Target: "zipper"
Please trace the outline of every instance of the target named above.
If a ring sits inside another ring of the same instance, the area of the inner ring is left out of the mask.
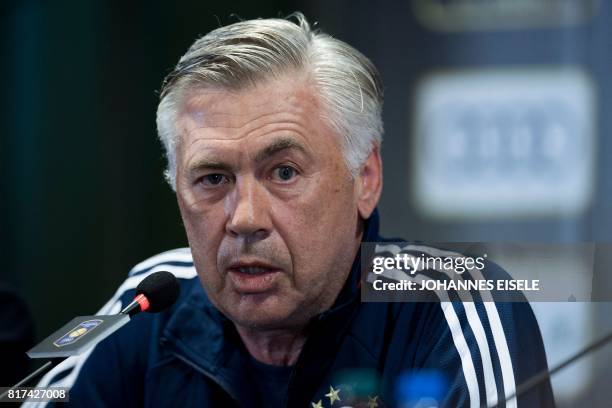
[[[224,391],[240,406],[240,401],[235,398],[228,385],[221,382],[211,373],[205,370],[198,365],[187,358],[179,354],[173,350],[169,350],[172,355],[181,361],[213,381],[216,384]]]

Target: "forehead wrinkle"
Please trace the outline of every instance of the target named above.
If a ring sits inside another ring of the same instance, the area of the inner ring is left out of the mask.
[[[271,122],[266,122],[255,125],[254,123],[252,128],[249,128],[242,132],[237,136],[230,137],[226,134],[219,134],[218,136],[199,134],[194,136],[194,133],[208,129],[239,129],[231,127],[231,128],[223,126],[214,127],[210,126],[199,128],[194,128],[188,129],[185,135],[187,139],[193,139],[185,148],[190,149],[196,142],[204,140],[216,140],[223,141],[240,140],[251,136],[255,133],[261,131],[267,127],[278,128],[270,131],[281,130],[286,130],[300,134],[308,134],[305,124],[300,120],[301,116],[291,113],[287,113],[284,118]],[[261,116],[272,115],[272,113]]]
[[[263,113],[250,119],[246,120],[242,124],[238,124],[226,123],[222,124],[216,122],[223,122],[225,117],[232,118],[250,116],[250,113],[222,113],[222,112],[206,114],[202,114],[203,119],[196,119],[192,121],[200,125],[196,128],[220,128],[239,129],[247,126],[250,122],[257,121],[265,117],[285,112],[285,110],[275,110],[277,111]],[[195,112],[187,113],[190,118],[199,116],[204,111]],[[219,117],[223,118],[220,120],[214,120]]]
[[[239,139],[266,126],[269,126],[285,124],[299,124],[299,121],[293,119],[301,115],[291,112],[287,112],[283,110],[278,110],[280,111],[271,112],[260,115],[257,117],[247,121],[240,125],[233,126],[229,125],[213,124],[208,125],[191,129],[190,131],[201,129],[227,129],[238,130],[246,128],[244,132],[244,136],[233,137],[228,139]],[[279,114],[283,116],[271,122],[263,121],[265,123],[256,123],[260,122],[268,116],[279,115]]]
[[[320,106],[317,100],[309,96],[304,96],[301,92],[297,94],[292,94],[283,98],[285,103],[279,107],[276,100],[261,101],[262,98],[258,98],[256,103],[248,103],[240,102],[246,99],[253,99],[246,94],[237,94],[229,101],[217,102],[211,99],[209,94],[191,96],[184,105],[183,114],[199,127],[238,129],[245,127],[251,122],[255,122],[280,113],[287,113],[302,117],[308,110],[309,105],[320,111]],[[222,111],[227,109],[239,111],[227,113]],[[228,118],[235,118],[233,122],[229,119],[228,123],[217,123],[224,122]],[[270,95],[264,95],[264,99]],[[274,108],[272,112],[268,110]],[[236,121],[240,123],[231,123]]]
[[[296,125],[301,131],[301,126],[296,122],[288,122],[281,124],[267,124],[263,125],[259,128],[252,130],[255,131],[268,126],[274,126],[279,128],[273,130],[276,132],[285,132],[286,134],[282,136],[269,136],[273,139],[272,143],[261,150],[257,153],[256,158],[262,159],[264,152],[267,157],[268,156],[280,150],[295,148],[305,153],[308,153],[307,149],[304,144],[296,140],[296,135],[301,139],[307,139],[301,134],[305,132],[299,132],[286,125]],[[186,151],[190,151],[187,158],[187,162],[193,158],[202,149],[191,149],[195,144],[200,142],[204,143],[208,141],[229,142],[242,139],[249,136],[253,136],[254,138],[265,137],[265,133],[255,136],[251,134],[245,134],[243,137],[234,139],[197,137],[186,147]],[[246,155],[250,155],[249,149],[245,149]]]

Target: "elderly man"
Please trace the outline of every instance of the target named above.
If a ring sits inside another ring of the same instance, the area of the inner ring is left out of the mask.
[[[116,312],[132,299],[137,282],[152,271],[169,270],[182,280],[181,297],[166,313],[138,317],[87,355],[64,362],[45,378],[41,385],[72,386],[71,403],[92,406],[299,407],[392,406],[400,402],[396,389],[401,373],[437,372],[445,385],[440,400],[444,406],[476,407],[497,403],[515,392],[517,384],[547,366],[537,325],[528,304],[468,305],[444,303],[368,303],[359,301],[361,242],[380,242],[376,207],[382,189],[382,166],[380,157],[382,88],[376,70],[369,60],[347,44],[311,29],[300,13],[292,21],[279,19],[245,21],[219,28],[194,42],[164,83],[157,115],[158,130],[169,160],[166,176],[176,194],[190,247],[160,254],[134,267],[127,281],[101,312]],[[530,406],[552,405],[551,386],[547,383],[517,398]],[[516,397],[501,405],[517,406]]]

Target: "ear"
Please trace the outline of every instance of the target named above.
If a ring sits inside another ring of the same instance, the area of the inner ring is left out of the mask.
[[[380,149],[377,144],[372,150],[368,157],[362,166],[356,180],[356,186],[357,202],[359,214],[363,219],[367,219],[374,210],[379,200],[381,194],[383,181],[382,180],[382,162],[380,154]]]

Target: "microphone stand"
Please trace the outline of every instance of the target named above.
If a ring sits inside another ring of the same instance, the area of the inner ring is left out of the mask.
[[[523,394],[530,390],[553,375],[562,370],[576,361],[600,348],[612,340],[612,331],[603,337],[587,346],[549,370],[543,370],[525,381],[516,388],[515,392],[510,395],[505,397],[502,401],[498,401],[498,403],[490,406],[486,405],[484,407],[493,408],[500,406],[501,402],[507,403],[506,402]]]
[[[4,402],[1,400],[11,391],[23,386],[47,371],[53,368],[66,359],[67,358],[57,358],[53,359],[47,360],[44,364],[24,378],[1,394],[0,395],[0,402]]]

